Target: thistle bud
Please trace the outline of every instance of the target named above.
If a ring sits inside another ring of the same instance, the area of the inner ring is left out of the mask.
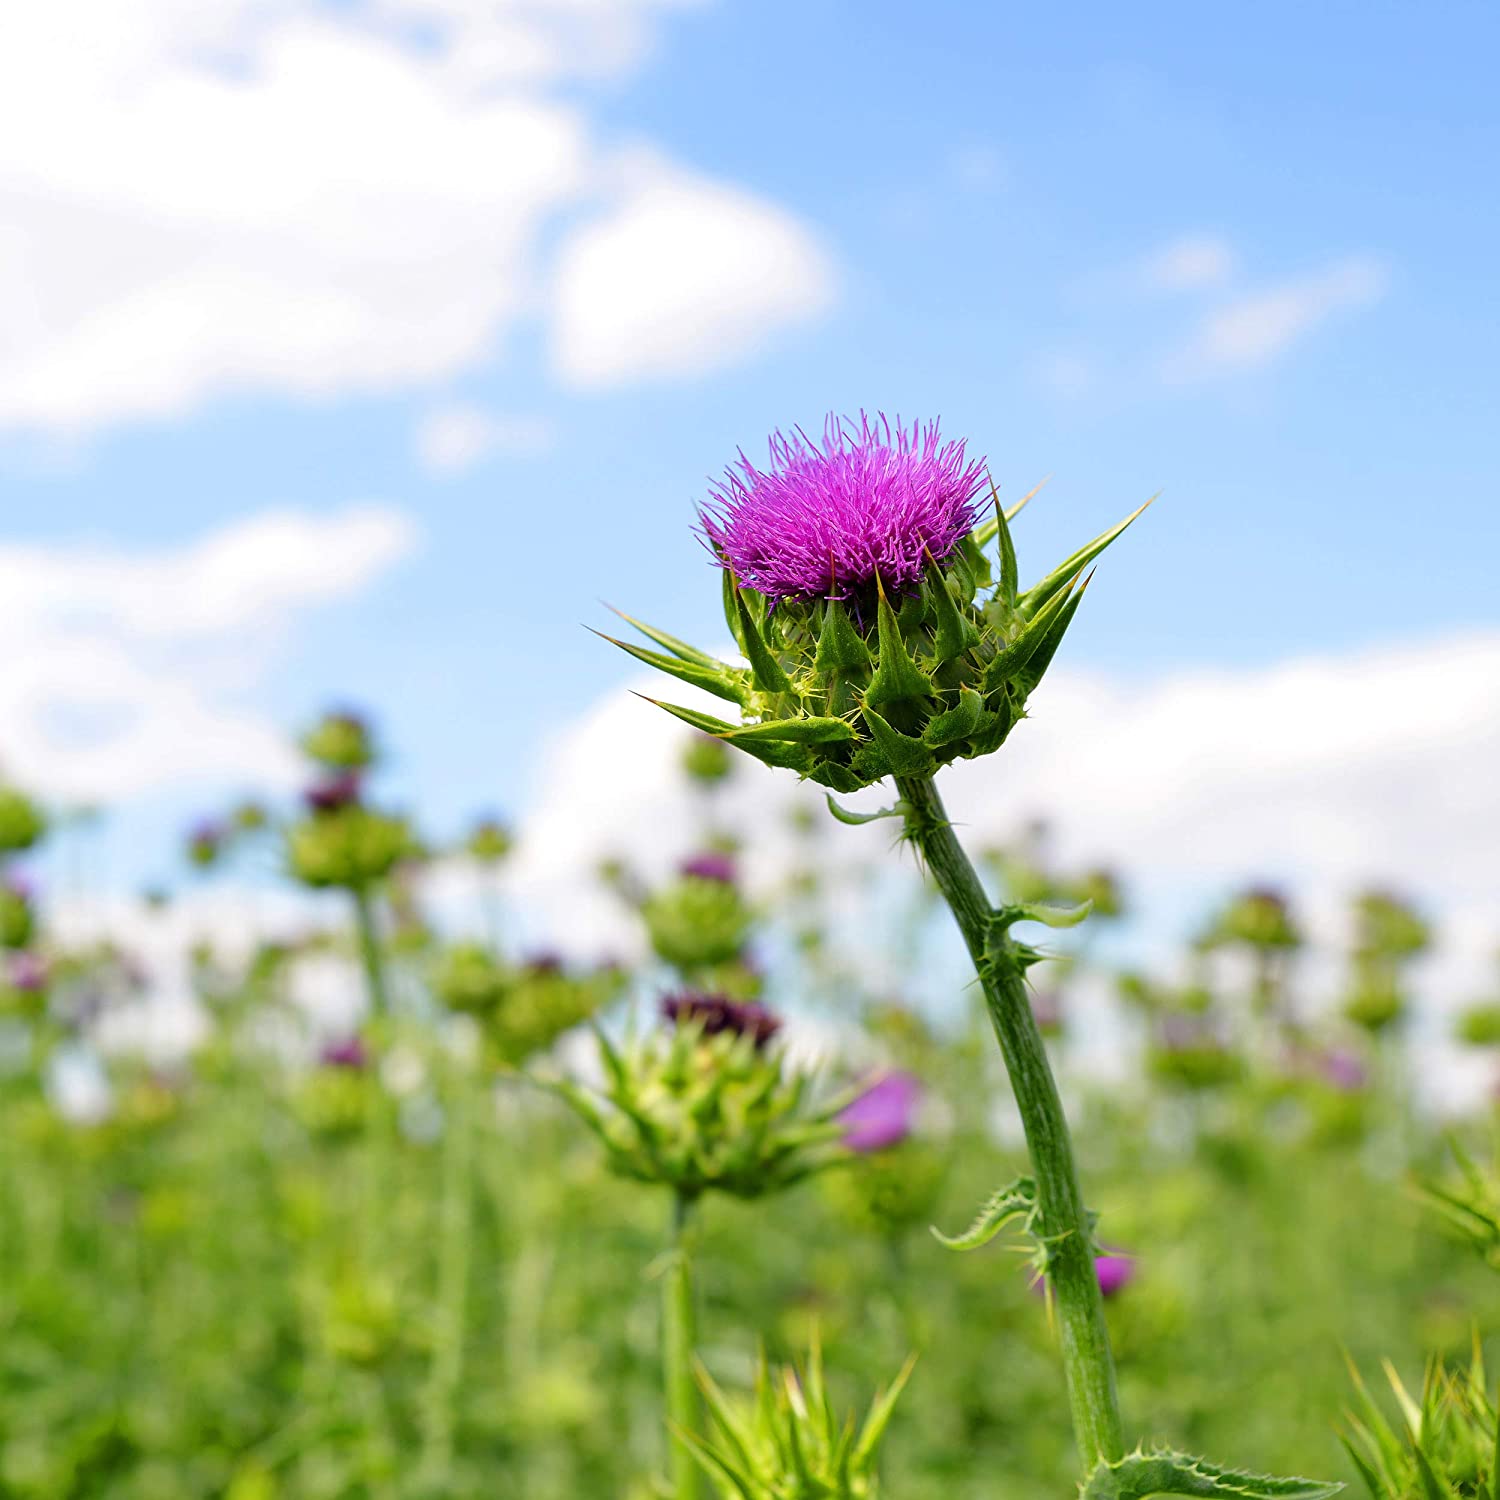
[[[858,426],[829,417],[821,447],[798,433],[771,437],[771,464],[763,471],[743,457],[718,486],[700,517],[703,535],[724,575],[725,620],[749,666],[734,668],[659,630],[629,621],[663,652],[615,641],[636,658],[737,706],[740,724],[664,703],[679,719],[774,766],[789,768],[838,792],[852,791],[891,775],[928,776],[943,764],[996,750],[1024,713],[1027,696],[1041,679],[1082,600],[1082,572],[1130,522],[1101,535],[1028,590],[1021,591],[1006,514],[980,520],[988,488],[983,462],[967,458],[963,442],[944,442],[935,423],[907,428],[862,416]],[[998,542],[994,561],[984,549]]]
[[[735,882],[733,863],[724,856],[704,855],[686,863],[676,879],[646,896],[640,909],[654,953],[687,976],[694,976],[739,958],[754,924],[755,914]]]
[[[706,1439],[688,1433],[685,1439],[723,1500],[783,1500],[787,1497],[816,1497],[820,1500],[878,1500],[877,1454],[896,1405],[915,1364],[910,1359],[887,1391],[877,1395],[862,1423],[837,1417],[827,1390],[820,1347],[815,1342],[805,1372],[791,1366],[772,1373],[763,1357],[758,1366],[754,1396],[739,1400],[727,1396],[701,1368],[698,1376],[713,1429]]]
[[[25,851],[38,843],[46,832],[47,821],[39,806],[15,787],[0,787],[0,855]]]
[[[367,721],[361,714],[348,710],[334,710],[325,714],[301,739],[301,748],[309,758],[325,768],[336,771],[361,771],[372,765],[377,757],[372,734]]]
[[[671,1187],[686,1202],[714,1190],[749,1199],[791,1186],[843,1158],[837,1114],[846,1100],[814,1103],[807,1076],[790,1072],[779,1049],[768,1045],[778,1023],[759,1006],[738,1005],[718,997],[682,995],[673,998],[674,1026],[616,1046],[601,1033],[598,1039],[606,1084],[598,1093],[565,1081],[553,1085],[604,1144],[611,1169],[628,1178]]]
[[[332,813],[357,804],[361,799],[363,780],[360,771],[343,770],[320,776],[304,791],[303,800],[309,812],[316,813]]]
[[[1240,1058],[1227,1046],[1214,1028],[1203,1017],[1177,1012],[1163,1016],[1149,1055],[1149,1064],[1153,1073],[1164,1081],[1191,1090],[1202,1090],[1221,1086],[1237,1079],[1242,1071]]]
[[[486,818],[473,826],[466,843],[466,851],[472,859],[486,866],[499,865],[510,853],[514,844],[513,836],[509,828],[497,818]]]
[[[31,942],[35,929],[32,887],[19,877],[9,876],[0,886],[0,949],[24,949]]]
[[[699,733],[693,735],[685,747],[682,757],[682,769],[689,779],[707,788],[715,787],[725,781],[732,773],[733,765],[726,744],[710,735]]]
[[[186,851],[189,862],[198,869],[208,869],[218,863],[228,843],[229,831],[218,819],[202,819],[190,829],[186,841]]]
[[[341,888],[356,891],[366,889],[388,876],[401,860],[415,856],[419,847],[410,826],[404,818],[380,813],[354,802],[333,810],[317,812],[291,826],[287,834],[287,859],[294,877],[313,888]]]

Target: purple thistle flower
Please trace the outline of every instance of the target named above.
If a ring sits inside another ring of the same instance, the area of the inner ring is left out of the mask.
[[[776,1035],[782,1023],[773,1013],[757,1003],[735,1001],[725,996],[684,992],[664,997],[660,1007],[664,1018],[679,1026],[686,1022],[696,1023],[705,1037],[726,1033],[751,1037],[756,1047],[762,1047]]]
[[[319,778],[304,793],[304,801],[312,812],[332,812],[354,804],[359,800],[362,788],[362,778],[360,772],[353,770],[346,770]]]
[[[1362,1059],[1354,1052],[1341,1048],[1331,1048],[1321,1054],[1318,1060],[1319,1070],[1325,1081],[1340,1092],[1349,1093],[1357,1092],[1364,1088],[1368,1080],[1368,1071]]]
[[[923,1092],[921,1082],[911,1074],[897,1071],[885,1074],[857,1097],[836,1118],[844,1128],[844,1146],[859,1153],[877,1152],[897,1145],[911,1133]]]
[[[37,953],[26,951],[17,951],[10,956],[8,967],[8,982],[13,989],[22,993],[35,994],[45,990],[49,974],[47,961]]]
[[[1102,1295],[1107,1298],[1117,1295],[1133,1280],[1135,1273],[1135,1257],[1107,1251],[1095,1257],[1096,1274]],[[1045,1295],[1047,1290],[1046,1276],[1036,1276],[1031,1283],[1032,1290],[1039,1295]]]
[[[362,1069],[367,1066],[369,1059],[368,1052],[362,1040],[356,1035],[327,1043],[318,1055],[321,1065],[334,1068]]]
[[[730,855],[718,852],[708,851],[694,856],[682,862],[679,867],[679,875],[686,877],[692,877],[732,885],[736,882],[737,874],[735,862]]]
[[[561,954],[552,950],[539,950],[527,956],[523,962],[523,968],[532,975],[555,975],[563,972],[564,962]]]
[[[942,441],[937,421],[906,428],[862,413],[858,427],[829,415],[820,448],[799,429],[790,438],[778,431],[770,437],[770,469],[760,470],[744,455],[711,490],[713,501],[700,514],[703,532],[720,562],[742,584],[763,593],[769,600],[870,597],[879,583],[891,595],[912,592],[922,576],[929,555],[942,564],[974,526],[979,507],[975,499],[985,482],[984,462],[966,460],[964,441]]]

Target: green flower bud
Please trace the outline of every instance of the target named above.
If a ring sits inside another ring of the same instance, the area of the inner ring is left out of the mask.
[[[629,1179],[671,1187],[685,1201],[715,1190],[748,1200],[788,1187],[845,1158],[837,1115],[848,1099],[814,1102],[808,1076],[787,1070],[781,1050],[766,1045],[777,1023],[759,1007],[738,1005],[715,997],[682,997],[675,1002],[676,1026],[616,1046],[601,1033],[598,1041],[606,1080],[601,1093],[564,1081],[552,1085],[603,1142],[611,1170]]]
[[[738,959],[755,922],[755,913],[732,878],[722,878],[723,872],[699,873],[690,870],[646,897],[640,909],[653,951],[664,961],[688,975],[701,976],[703,971]]]
[[[357,1068],[325,1065],[311,1071],[298,1082],[293,1098],[294,1113],[309,1133],[330,1141],[348,1140],[361,1133],[369,1116],[371,1090],[377,1086],[368,1072]]]
[[[876,1500],[879,1494],[877,1455],[895,1407],[915,1365],[910,1359],[887,1391],[877,1395],[862,1423],[836,1416],[826,1385],[821,1350],[815,1342],[805,1372],[790,1366],[772,1373],[762,1357],[753,1397],[738,1399],[727,1396],[700,1367],[698,1378],[712,1426],[708,1438],[688,1434],[686,1439],[722,1500]]]
[[[731,775],[733,767],[728,748],[723,742],[709,735],[699,733],[692,736],[682,754],[682,768],[690,779],[705,786],[719,785]]]
[[[406,819],[384,814],[354,802],[327,812],[317,812],[294,823],[287,832],[287,859],[295,878],[313,888],[365,889],[388,876],[401,860],[417,855],[420,848]]]
[[[1394,975],[1378,970],[1368,970],[1357,974],[1355,984],[1343,1003],[1343,1013],[1350,1022],[1373,1034],[1387,1030],[1401,1021],[1407,1012],[1407,1000]]]
[[[376,750],[369,725],[361,715],[348,710],[327,712],[301,739],[301,748],[308,757],[322,766],[334,771],[358,771],[369,767],[376,760]]]
[[[36,803],[15,787],[0,787],[0,854],[21,852],[34,846],[45,834],[47,826],[46,818]]]
[[[1500,1045],[1500,1001],[1479,1002],[1462,1013],[1457,1022],[1456,1031],[1458,1039],[1467,1045],[1475,1047],[1492,1047]]]
[[[13,881],[0,885],[0,949],[23,949],[29,945],[35,932],[35,918],[29,892],[23,885]]]
[[[470,857],[482,864],[495,865],[503,861],[513,849],[514,841],[511,831],[497,819],[490,818],[477,823],[471,831],[466,844],[466,850]]]

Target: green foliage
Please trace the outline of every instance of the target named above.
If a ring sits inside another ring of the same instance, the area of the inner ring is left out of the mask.
[[[912,1357],[888,1389],[877,1395],[862,1422],[837,1417],[826,1383],[821,1346],[815,1340],[805,1371],[789,1367],[772,1372],[763,1357],[758,1366],[752,1400],[732,1400],[700,1369],[699,1379],[714,1431],[708,1439],[690,1437],[690,1446],[724,1500],[875,1500],[880,1492],[875,1463],[894,1410],[915,1365]]]
[[[311,888],[340,888],[352,891],[366,890],[389,876],[399,862],[417,855],[419,847],[408,820],[353,803],[327,811],[315,812],[293,824],[286,833],[287,864],[294,877]]]
[[[26,851],[40,842],[47,830],[47,819],[39,805],[18,788],[0,785],[0,856]]]
[[[1163,1450],[1152,1452],[1139,1451],[1118,1462],[1103,1464],[1087,1479],[1080,1492],[1081,1500],[1148,1500],[1155,1496],[1196,1496],[1211,1500],[1325,1500],[1342,1489],[1343,1485],[1296,1478],[1277,1478],[1228,1469],[1188,1455]]]

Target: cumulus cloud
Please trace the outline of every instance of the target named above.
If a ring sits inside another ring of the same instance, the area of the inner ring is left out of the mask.
[[[1171,382],[1189,381],[1260,368],[1272,363],[1337,314],[1377,303],[1386,293],[1390,279],[1383,264],[1370,256],[1347,257],[1320,271],[1271,286],[1236,299],[1208,313],[1178,348],[1169,354],[1163,364],[1163,375]]]
[[[1236,258],[1232,247],[1222,236],[1207,234],[1195,234],[1180,238],[1164,246],[1147,258],[1141,268],[1141,277],[1149,288],[1165,291],[1188,291],[1221,285],[1228,281],[1235,270]]]
[[[558,96],[560,82],[633,65],[663,14],[691,0],[373,0],[334,8],[317,0],[52,0],[0,8],[0,427],[70,437],[121,421],[173,418],[223,393],[267,392],[304,399],[412,387],[443,380],[494,357],[517,319],[539,312],[543,232],[557,213],[587,202],[598,185],[597,149],[585,104]]]
[[[819,316],[833,301],[834,276],[830,260],[815,238],[795,218],[762,199],[657,163],[639,163],[617,201],[604,215],[580,227],[563,247],[557,273],[553,359],[563,378],[579,386],[602,387],[642,378],[691,376],[718,369],[754,352],[785,327]]]
[[[1153,915],[1174,943],[1222,890],[1249,879],[1284,876],[1328,931],[1352,887],[1373,878],[1414,892],[1440,912],[1471,980],[1500,935],[1500,913],[1493,909],[1493,851],[1500,839],[1500,635],[1489,633],[1286,661],[1266,667],[1176,672],[1133,683],[1057,668],[1033,698],[1033,713],[998,756],[951,767],[942,778],[950,809],[974,845],[1007,839],[1038,813],[1051,818],[1060,859],[1111,861],[1165,905]],[[624,691],[601,702],[548,749],[539,795],[525,824],[513,875],[515,895],[543,929],[608,943],[628,942],[629,932],[603,899],[590,895],[588,873],[603,855],[625,852],[659,868],[692,846],[697,821],[693,800],[676,768],[682,726]],[[730,786],[724,814],[749,834],[754,869],[767,879],[790,858],[789,804],[800,798],[819,805],[822,793],[747,761]],[[829,827],[819,855],[828,861],[895,861],[886,823],[859,830]],[[854,799],[873,806],[890,800],[888,789],[874,789]]]
[[[415,527],[401,512],[364,505],[330,516],[276,510],[248,517],[187,545],[156,551],[133,551],[92,544],[0,545],[0,760],[6,771],[50,796],[93,801],[130,796],[187,780],[245,779],[283,784],[295,773],[282,734],[235,699],[256,678],[285,632],[311,608],[358,593],[415,545]]]
[[[548,450],[555,439],[552,424],[544,417],[492,412],[471,403],[455,403],[432,409],[421,418],[414,438],[419,459],[430,472],[445,475],[462,474],[495,453],[535,454]]]

